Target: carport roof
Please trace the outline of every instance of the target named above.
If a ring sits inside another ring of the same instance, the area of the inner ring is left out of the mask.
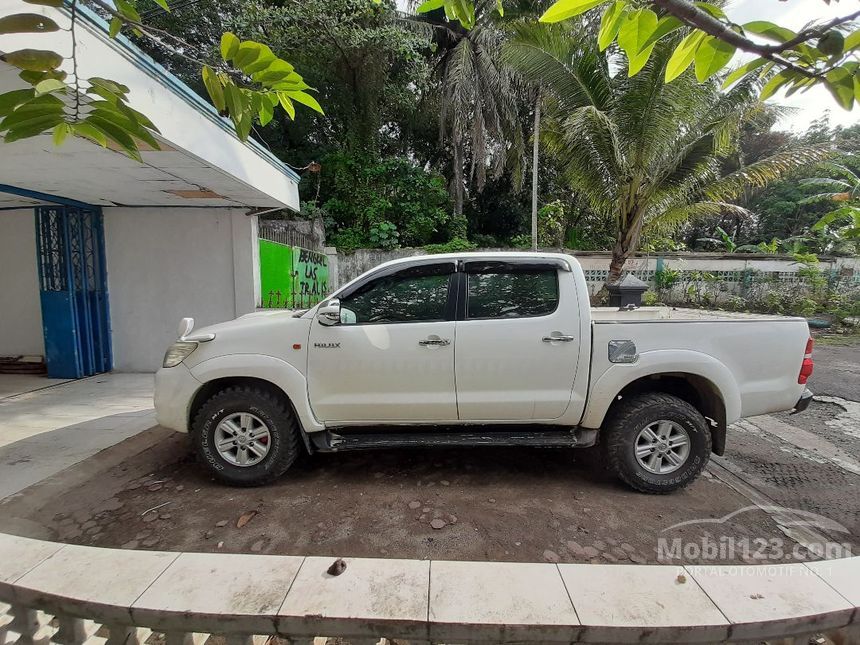
[[[77,46],[78,72],[82,78],[97,76],[115,79],[130,87],[129,105],[149,116],[160,131],[161,150],[142,149],[143,164],[81,138],[69,138],[62,147],[55,147],[49,134],[8,144],[0,143],[0,208],[26,207],[49,202],[51,196],[97,205],[150,206],[224,206],[298,209],[298,175],[255,141],[243,143],[236,136],[229,121],[219,116],[213,106],[122,36],[110,40],[106,21],[79,4],[77,8]],[[0,52],[35,46],[54,50],[68,57],[72,42],[63,30],[53,34],[0,35]],[[19,70],[0,61],[0,92],[27,86],[18,76]],[[50,15],[62,28],[71,24],[69,10],[29,4],[27,11]],[[0,0],[0,17],[20,10],[17,0]],[[13,187],[16,194],[4,193],[3,185]],[[46,39],[34,46],[36,39]]]

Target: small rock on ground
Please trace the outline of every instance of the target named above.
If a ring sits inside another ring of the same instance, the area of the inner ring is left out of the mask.
[[[416,500],[409,502],[408,506],[409,508],[414,510],[419,508],[420,506],[421,508],[421,502]]]
[[[560,556],[555,552],[551,550],[546,550],[543,552],[543,556],[546,561],[554,563],[558,563],[560,560]]]
[[[131,540],[121,545],[121,548],[126,549],[135,549],[139,546],[139,542],[136,540]]]
[[[221,527],[225,527],[228,523],[228,520],[223,520],[216,522],[215,526],[221,528]]]
[[[262,551],[263,548],[265,543],[264,540],[259,540],[252,544],[250,548],[251,552],[258,552]]]
[[[447,523],[443,520],[438,518],[436,519],[431,520],[430,525],[432,528],[437,530],[441,529],[445,527]]]

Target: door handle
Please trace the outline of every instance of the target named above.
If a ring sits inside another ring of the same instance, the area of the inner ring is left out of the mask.
[[[418,340],[418,344],[422,346],[446,346],[450,345],[450,339],[432,338],[422,340]]]
[[[544,336],[542,339],[543,342],[571,342],[575,340],[575,337],[571,335],[559,335],[555,336]]]

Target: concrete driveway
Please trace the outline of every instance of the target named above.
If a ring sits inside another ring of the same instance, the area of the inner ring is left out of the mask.
[[[152,404],[153,374],[105,374],[76,381],[64,381],[35,376],[13,375],[0,375],[0,501],[146,429],[156,425]]]

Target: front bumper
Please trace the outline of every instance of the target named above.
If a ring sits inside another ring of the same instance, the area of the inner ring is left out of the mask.
[[[157,420],[160,425],[180,432],[188,432],[188,413],[191,402],[195,394],[202,385],[191,373],[183,362],[173,367],[160,369],[156,372],[155,381],[154,404]]]
[[[807,387],[804,391],[792,410],[791,414],[802,412],[808,408],[813,399],[813,394]]]

